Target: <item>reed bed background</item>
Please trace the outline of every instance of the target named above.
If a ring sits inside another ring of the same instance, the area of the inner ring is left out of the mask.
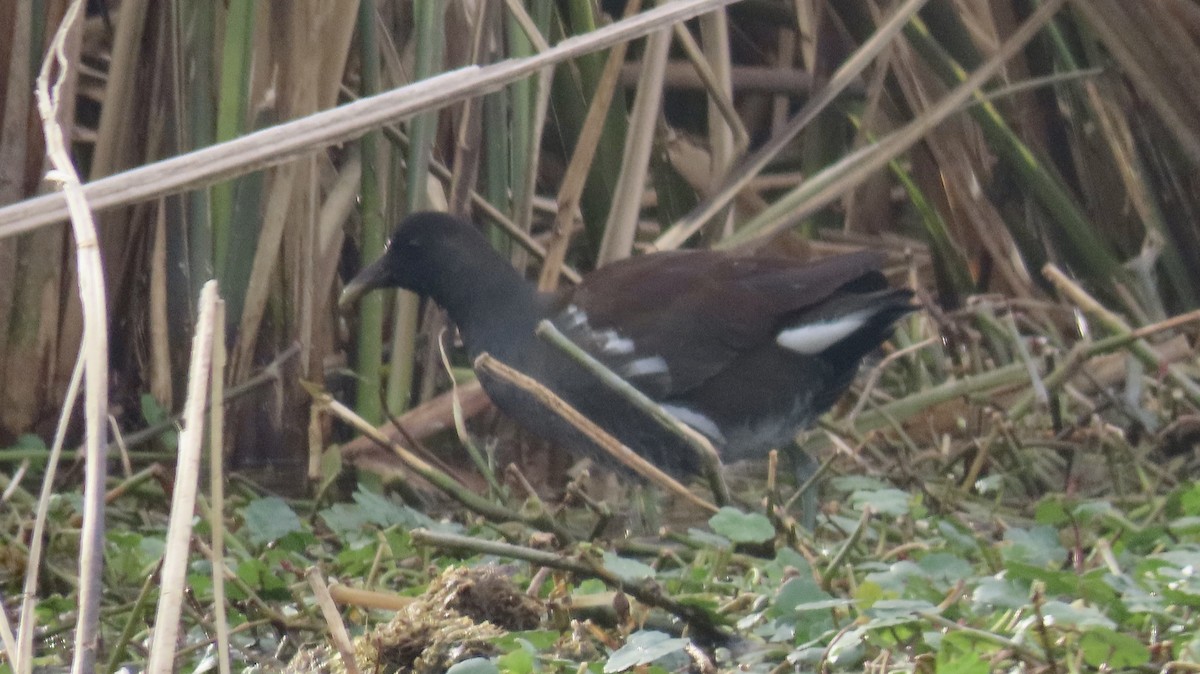
[[[808,442],[818,453],[854,444],[874,472],[913,487],[938,474],[965,495],[994,475],[1006,501],[1034,501],[1069,484],[1108,498],[1154,501],[1187,482],[1181,462],[1194,448],[1200,398],[1192,322],[1200,294],[1200,11],[1190,0],[932,0],[595,2],[590,0],[296,0],[292,3],[89,1],[74,28],[61,35],[61,59],[51,69],[59,108],[39,116],[34,84],[70,4],[67,0],[31,0],[0,5],[0,441],[5,500],[23,499],[22,477],[44,468],[55,433],[71,447],[87,438],[123,459],[121,485],[150,479],[137,469],[176,455],[175,416],[210,365],[190,365],[202,286],[216,278],[225,318],[214,339],[228,349],[228,366],[215,369],[227,417],[211,421],[216,475],[235,468],[299,494],[325,494],[332,481],[322,458],[339,433],[329,412],[333,400],[352,401],[357,414],[374,426],[440,395],[448,382],[436,346],[441,317],[409,295],[372,294],[353,318],[337,314],[342,281],[381,251],[389,226],[413,209],[446,208],[491,224],[493,239],[546,288],[570,281],[581,271],[645,250],[695,246],[769,246],[817,255],[867,245],[890,251],[890,272],[915,286],[927,311],[902,328],[892,353],[868,375],[862,395]],[[102,267],[80,261],[66,208],[72,192],[91,206]],[[60,127],[82,186],[75,191],[48,157],[47,128]],[[100,350],[85,376],[94,409],[71,416],[81,342]],[[97,617],[83,610],[75,666],[90,671]],[[1077,474],[1074,450],[1105,457],[1107,472]],[[564,533],[559,526],[506,512],[489,514]]]

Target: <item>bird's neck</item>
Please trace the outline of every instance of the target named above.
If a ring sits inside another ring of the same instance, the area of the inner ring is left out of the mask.
[[[440,284],[444,290],[441,296],[432,298],[444,308],[460,331],[469,355],[473,359],[485,352],[511,364],[519,350],[514,347],[528,334],[532,334],[540,317],[539,296],[534,286],[525,279],[502,257],[493,253],[475,259],[472,265],[457,264],[443,267],[447,272],[455,277],[454,281]]]

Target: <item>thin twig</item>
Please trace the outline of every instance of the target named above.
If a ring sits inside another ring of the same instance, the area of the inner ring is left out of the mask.
[[[544,514],[528,516],[491,501],[475,493],[449,475],[441,471],[410,451],[392,441],[376,428],[344,405],[325,392],[306,386],[306,389],[313,398],[315,404],[333,414],[381,446],[393,452],[406,467],[455,500],[475,513],[496,521],[518,521],[554,534],[562,541],[571,541],[574,537],[561,524]]]
[[[656,402],[613,372],[602,363],[572,342],[550,322],[543,320],[537,327],[536,334],[564,352],[589,373],[611,390],[617,393],[657,423],[664,430],[678,438],[690,448],[708,479],[717,504],[722,506],[730,502],[731,498],[723,477],[720,456],[709,440],[700,433],[668,413]]]
[[[4,647],[5,653],[12,654],[10,661],[10,666],[13,671],[17,671],[19,665],[22,661],[17,657],[19,653],[16,636],[15,636],[6,610],[0,610],[0,643]],[[8,605],[1,593],[0,596],[0,607]]]
[[[51,500],[54,494],[54,483],[56,471],[62,451],[71,411],[75,405],[84,370],[84,355],[82,349],[77,358],[68,387],[45,470],[33,527],[30,537],[19,623],[18,647],[8,652],[15,654],[12,663],[14,672],[32,671],[32,640],[36,618],[35,612],[41,556],[46,524]],[[29,663],[28,668],[22,663]]]
[[[484,554],[524,560],[536,565],[567,571],[582,576],[596,578],[611,586],[622,590],[644,604],[661,608],[680,618],[706,639],[716,642],[727,642],[732,637],[724,627],[715,623],[707,613],[697,607],[679,602],[664,593],[658,585],[648,579],[640,582],[631,582],[606,567],[597,559],[590,556],[570,557],[553,552],[467,536],[417,529],[411,533],[413,541],[446,549],[465,550]]]

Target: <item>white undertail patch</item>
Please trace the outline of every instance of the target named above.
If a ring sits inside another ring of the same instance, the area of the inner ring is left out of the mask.
[[[779,346],[804,355],[814,355],[823,351],[862,328],[874,313],[874,309],[861,309],[861,310],[820,322],[806,323],[780,331],[775,340]]]
[[[639,358],[621,366],[619,370],[619,374],[626,378],[632,378],[644,376],[664,374],[668,372],[668,366],[664,358],[658,355],[647,357]]]

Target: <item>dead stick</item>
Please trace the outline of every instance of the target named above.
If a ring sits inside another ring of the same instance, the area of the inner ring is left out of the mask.
[[[475,360],[474,369],[480,377],[489,377],[524,391],[544,409],[572,425],[594,443],[623,465],[643,476],[653,483],[687,500],[691,503],[710,512],[716,513],[717,507],[694,494],[685,487],[622,443],[536,380],[510,367],[484,352]]]

